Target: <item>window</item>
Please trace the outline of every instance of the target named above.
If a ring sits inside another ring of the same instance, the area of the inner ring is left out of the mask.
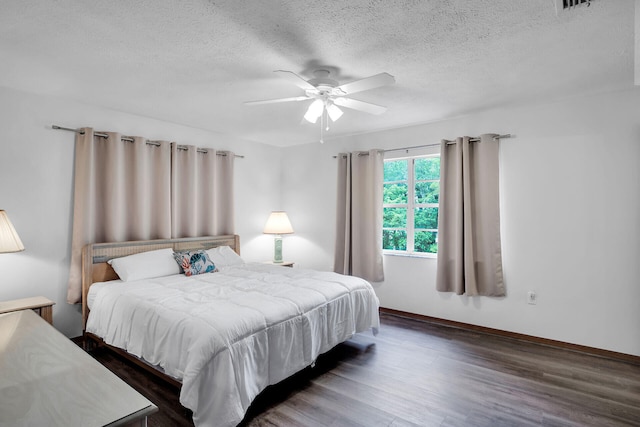
[[[439,195],[440,161],[439,155],[431,155],[401,159],[385,160],[384,167],[383,212],[383,250],[393,253],[422,254],[437,254],[438,209]]]

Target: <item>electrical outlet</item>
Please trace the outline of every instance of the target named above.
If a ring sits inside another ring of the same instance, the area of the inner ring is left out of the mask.
[[[533,305],[537,304],[537,296],[535,291],[528,291],[527,296],[527,303]]]

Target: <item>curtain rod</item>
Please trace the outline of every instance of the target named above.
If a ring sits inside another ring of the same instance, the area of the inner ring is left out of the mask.
[[[62,130],[74,132],[80,134],[84,134],[83,130],[63,127],[56,125],[52,125],[52,129],[58,130]],[[160,142],[156,141],[148,140],[145,144],[155,146],[160,146]],[[134,138],[123,136],[121,138],[122,141],[130,142],[134,142]],[[102,133],[94,133],[94,136],[102,137],[103,138],[107,138],[109,135]],[[188,150],[187,146],[183,145],[177,145],[177,149],[182,150]],[[205,149],[198,148],[197,151],[199,153],[206,153],[209,151]],[[220,156],[227,156],[227,152],[217,152],[216,154]],[[233,155],[237,158],[244,158],[244,156],[235,154]]]
[[[384,153],[396,151],[407,151],[411,149],[426,148],[426,147],[437,146],[441,145],[441,143],[430,143],[432,144],[427,144],[407,147],[397,148],[382,150]],[[498,135],[492,138],[495,140],[504,139],[514,137],[510,134],[504,134],[502,135]],[[477,142],[481,141],[479,137],[470,138],[470,142]],[[457,141],[449,140],[444,140],[449,145],[453,144]],[[368,155],[368,153],[363,153],[363,155]],[[333,158],[337,158],[337,156],[333,156]]]
[[[441,145],[441,143],[433,143],[429,144],[401,148],[397,148],[384,150],[385,154],[386,152],[399,151],[413,149],[422,148]],[[503,135],[498,135],[492,138],[495,140],[510,138],[513,136],[510,134],[505,134]],[[469,142],[480,142],[480,137],[472,137]],[[450,145],[455,144],[456,140],[445,140],[449,146]]]

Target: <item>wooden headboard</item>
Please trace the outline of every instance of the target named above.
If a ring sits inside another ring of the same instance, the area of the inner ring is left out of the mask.
[[[190,238],[167,239],[110,243],[98,243],[86,245],[82,252],[82,308],[83,330],[84,332],[89,312],[87,304],[87,295],[90,287],[93,283],[119,279],[113,268],[107,262],[112,259],[148,251],[167,248],[171,248],[175,251],[180,251],[200,249],[208,249],[220,246],[229,246],[240,256],[239,235],[224,235],[222,236],[214,236]]]

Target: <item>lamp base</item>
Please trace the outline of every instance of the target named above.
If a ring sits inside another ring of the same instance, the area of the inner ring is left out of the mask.
[[[282,236],[278,235],[274,235],[274,255],[273,262],[276,263],[281,263],[283,262],[282,253]]]

